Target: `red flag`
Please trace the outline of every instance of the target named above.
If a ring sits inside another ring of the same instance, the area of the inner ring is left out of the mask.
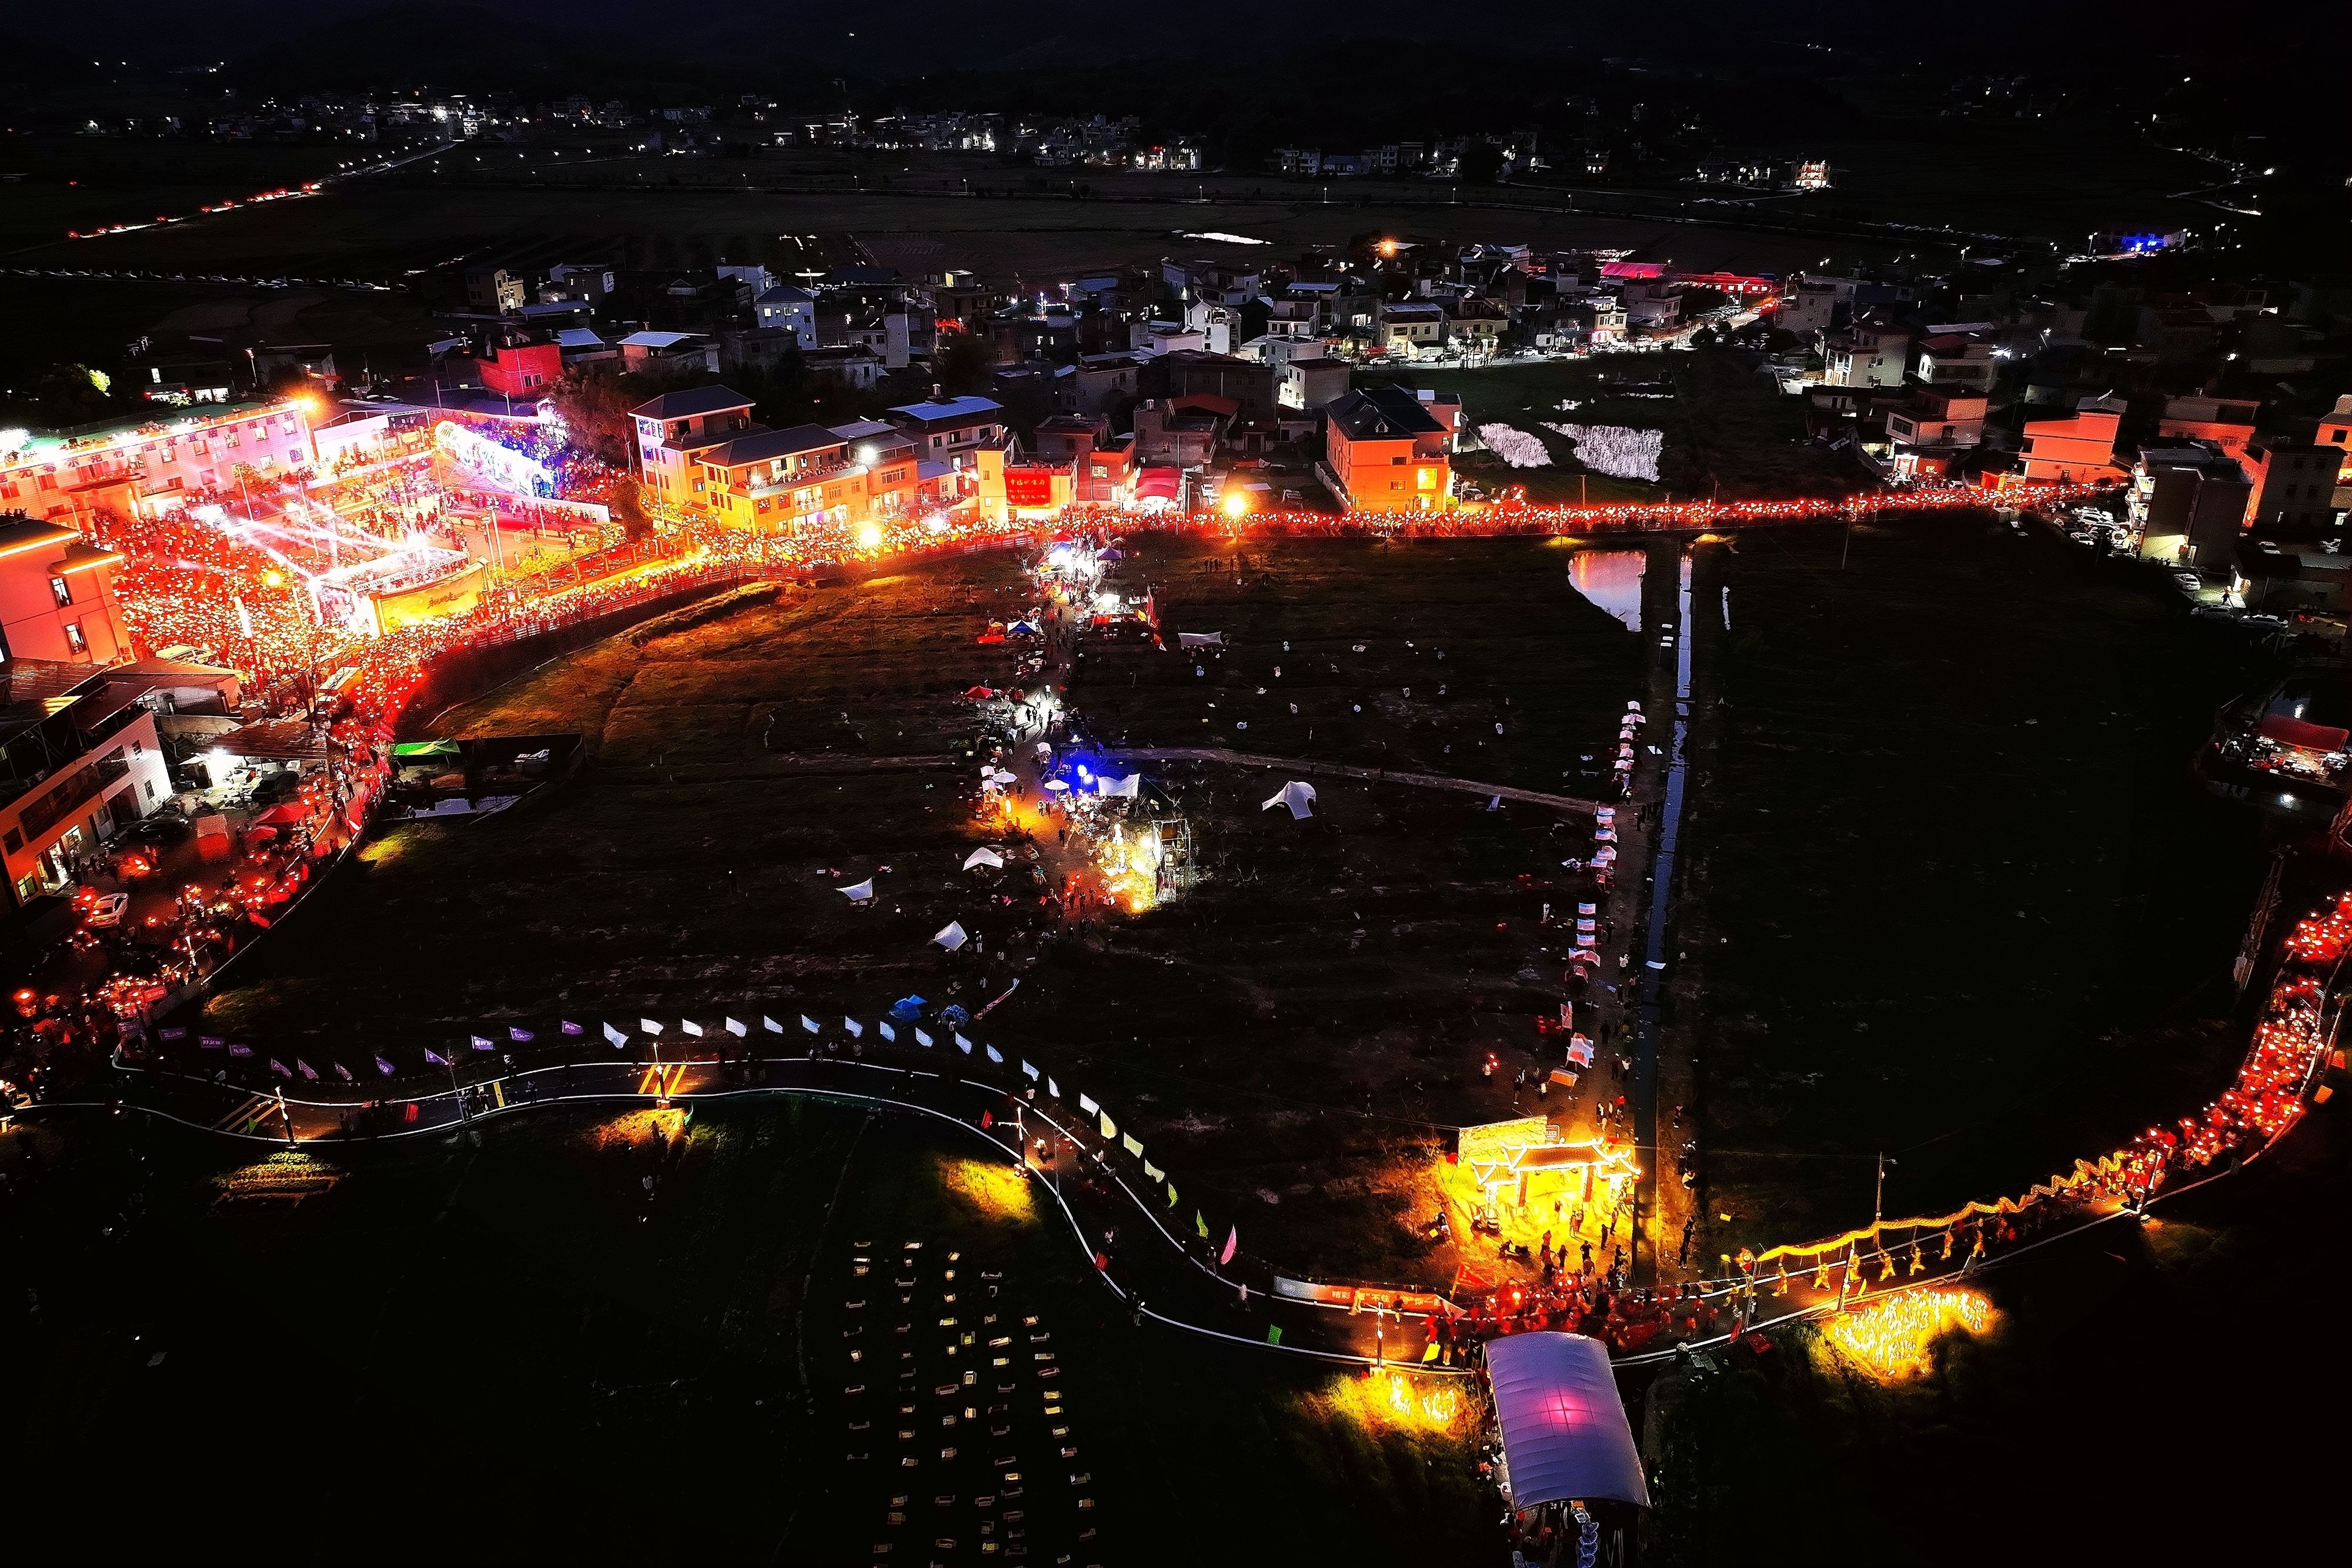
[[[1237,1226],[1230,1229],[1228,1239],[1222,1251],[1219,1261],[1221,1265],[1229,1264],[1235,1253],[1237,1247]]]
[[[985,1130],[992,1127],[992,1113],[984,1110],[981,1125]]]

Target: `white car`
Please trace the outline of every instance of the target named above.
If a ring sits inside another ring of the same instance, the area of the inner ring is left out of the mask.
[[[2179,570],[2172,573],[2172,580],[2182,591],[2193,594],[2201,591],[2205,586],[2202,579],[2196,571]]]
[[[92,928],[110,928],[120,925],[130,903],[130,895],[121,892],[101,895],[94,904],[87,917],[86,924]]]

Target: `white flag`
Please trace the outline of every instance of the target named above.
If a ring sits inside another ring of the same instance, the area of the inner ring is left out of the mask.
[[[651,1035],[659,1035],[663,1030],[663,1026],[656,1020],[641,1018],[640,1026],[643,1031]]]
[[[1038,1069],[1024,1060],[1020,1064],[1022,1072],[1034,1082],[1041,1076]]]
[[[872,900],[874,890],[874,881],[870,878],[856,884],[836,888],[835,891],[849,898],[854,903],[863,903]]]
[[[914,1031],[916,1040],[922,1046],[928,1048],[934,1046],[934,1040],[924,1030],[919,1028]]]
[[[762,1014],[761,1021],[763,1028],[767,1032],[783,1033],[783,1027],[770,1016]]]
[[[933,937],[932,942],[950,952],[959,950],[968,941],[968,935],[959,922],[951,922]]]
[[[886,1019],[877,1023],[877,1030],[882,1038],[890,1040],[895,1040],[897,1037],[893,1026]]]
[[[628,1041],[628,1036],[617,1028],[607,1022],[603,1025],[603,1031],[608,1041],[616,1048],[625,1048]]]
[[[1082,1113],[1091,1116],[1098,1112],[1099,1106],[1091,1097],[1082,1092],[1077,1099]]]
[[[688,1019],[681,1022],[681,1030],[688,1035],[699,1038],[703,1036],[705,1032],[701,1026],[692,1020]]]
[[[724,1020],[724,1026],[727,1031],[739,1038],[745,1038],[748,1034],[747,1025],[730,1017]]]
[[[861,1038],[864,1031],[863,1026],[855,1019],[845,1016],[843,1022],[845,1030],[854,1038]]]
[[[953,1039],[959,1050],[969,1055],[972,1049],[972,1043],[960,1032],[955,1032]]]
[[[1045,1082],[1048,1092],[1050,1096],[1056,1099],[1060,1097],[1057,1084],[1048,1076]]]
[[[820,1033],[820,1027],[815,1020],[804,1014],[800,1016],[800,1021],[804,1030],[811,1033]]]

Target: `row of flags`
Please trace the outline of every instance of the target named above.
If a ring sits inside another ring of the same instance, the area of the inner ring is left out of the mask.
[[[1164,1186],[1170,1209],[1180,1202],[1179,1190],[1167,1173],[1145,1156],[1144,1145],[1131,1134],[1122,1133],[1108,1112],[1083,1092],[1076,1099],[1085,1116],[1097,1119],[1101,1138],[1138,1160],[1155,1189]],[[954,1047],[968,1056],[978,1051],[992,1063],[1005,1064],[1006,1059],[993,1044],[976,1043],[957,1028],[947,1029]],[[281,1078],[320,1082],[320,1073],[298,1055],[291,1069],[274,1056],[268,1059],[269,1068]],[[1055,1080],[1024,1059],[1018,1062],[1019,1071],[1033,1083],[1042,1082],[1048,1095],[1058,1101],[1063,1096]],[[231,1056],[250,1057],[251,1048],[206,1034],[198,1040],[202,1049],[226,1049]],[[601,1025],[603,1036],[615,1050],[625,1049],[634,1037],[608,1020]],[[667,1032],[667,1026],[654,1018],[640,1017],[637,1029],[645,1035],[657,1039]],[[538,1038],[532,1030],[510,1025],[506,1028],[507,1043],[530,1044]],[[719,1027],[737,1039],[747,1039],[751,1026],[729,1015]],[[852,1040],[863,1039],[866,1026],[854,1017],[843,1015],[842,1030]],[[475,1033],[467,1037],[472,1051],[496,1051],[500,1041]],[[1231,1228],[1218,1260],[1230,1263],[1237,1249],[1237,1226]],[[691,1019],[680,1019],[677,1031],[691,1038],[707,1038],[705,1027]],[[762,1013],[758,1020],[762,1032],[784,1036],[787,1026]],[[908,1026],[916,1043],[928,1049],[937,1046],[933,1035],[923,1027]],[[428,1065],[450,1069],[451,1060],[428,1045],[423,1052]],[[394,1076],[398,1068],[383,1055],[374,1054],[372,1061],[382,1077]],[[802,1032],[821,1035],[824,1026],[804,1012],[797,1017]],[[886,1018],[874,1025],[880,1039],[896,1041],[900,1036]],[[562,1037],[584,1035],[583,1025],[565,1019],[559,1023]],[[1203,1214],[1195,1207],[1196,1232],[1204,1240],[1212,1236]],[[330,1067],[345,1083],[357,1081],[341,1061],[330,1061]],[[185,1039],[184,1028],[161,1030],[163,1040]]]

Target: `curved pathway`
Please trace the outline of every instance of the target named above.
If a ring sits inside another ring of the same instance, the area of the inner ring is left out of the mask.
[[[1590,815],[1594,814],[1600,801],[1447,776],[1394,770],[1300,758],[1266,756],[1218,747],[1125,747],[1109,749],[1106,755],[1116,760],[1190,761],[1255,767],[1302,774],[1348,778],[1377,783],[1392,783],[1493,797]]]

